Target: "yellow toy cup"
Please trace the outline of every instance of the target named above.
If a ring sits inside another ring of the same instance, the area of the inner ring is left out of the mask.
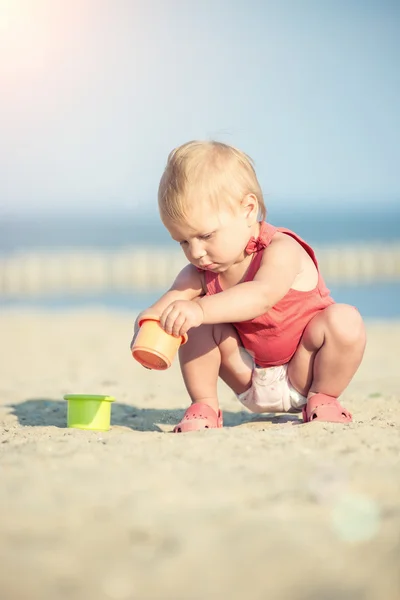
[[[187,343],[187,335],[176,337],[165,332],[159,324],[159,319],[152,315],[144,315],[139,321],[139,331],[132,347],[132,354],[135,359],[144,366],[151,369],[160,370],[164,370],[170,367],[175,356],[181,344]]]
[[[77,428],[87,430],[104,431],[108,431],[110,427],[111,411],[111,403],[115,401],[115,398],[111,396],[101,395],[73,394],[68,394],[63,397],[68,402],[67,419],[67,426],[71,428]]]

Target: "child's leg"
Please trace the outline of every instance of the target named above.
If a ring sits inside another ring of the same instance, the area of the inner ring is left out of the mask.
[[[219,375],[235,393],[239,394],[247,390],[251,385],[253,362],[251,358],[241,347],[239,335],[231,324],[220,324],[218,325],[204,325],[190,330],[187,343],[180,347],[179,356],[184,382],[193,403],[200,402],[209,405],[218,413],[217,384]]]
[[[288,375],[292,386],[303,395],[309,398],[318,392],[337,398],[349,384],[361,362],[366,344],[366,337],[364,325],[360,314],[354,307],[343,304],[335,304],[330,306],[313,318],[307,326],[304,332],[299,346],[288,367]]]

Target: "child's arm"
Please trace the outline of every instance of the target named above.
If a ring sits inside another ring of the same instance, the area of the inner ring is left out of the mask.
[[[272,241],[270,245],[264,250],[261,265],[253,281],[240,283],[218,294],[197,298],[195,302],[190,302],[183,300],[172,301],[169,306],[165,308],[160,320],[161,324],[166,331],[175,335],[181,335],[185,333],[192,327],[196,327],[202,324],[234,323],[253,319],[265,313],[284,297],[292,286],[301,269],[302,247],[294,240],[286,235]]]
[[[180,300],[193,300],[204,294],[203,285],[203,276],[193,265],[188,264],[179,273],[169,290],[165,293],[152,305],[140,313],[135,321],[134,330],[134,335],[131,343],[131,347],[139,329],[138,321],[145,315],[148,314],[160,316],[169,305],[175,301]]]
[[[203,276],[192,264],[188,264],[179,273],[169,290],[158,300],[141,314],[149,313],[156,314],[158,317],[164,311],[166,307],[176,300],[192,300],[204,294],[203,285]]]
[[[228,323],[239,322],[253,319],[265,313],[288,293],[301,269],[301,261],[302,253],[301,246],[294,240],[287,235],[272,241],[270,245],[264,250],[260,268],[252,281],[240,283],[218,294],[204,297],[198,301],[204,312],[204,323]]]

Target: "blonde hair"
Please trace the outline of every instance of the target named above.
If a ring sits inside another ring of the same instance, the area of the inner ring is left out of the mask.
[[[248,194],[254,194],[258,200],[259,210],[259,218],[264,220],[267,215],[262,192],[250,157],[238,149],[223,143],[215,141],[191,141],[173,150],[169,155],[167,164],[160,181],[158,195],[158,202],[161,219],[185,220],[191,207],[204,200],[210,201],[213,207],[220,207],[222,201],[232,206],[234,202],[238,203]]]

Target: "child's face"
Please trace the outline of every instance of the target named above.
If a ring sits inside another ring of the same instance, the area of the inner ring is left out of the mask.
[[[217,211],[208,205],[192,209],[189,223],[168,220],[164,223],[173,239],[180,243],[188,260],[195,266],[215,272],[221,272],[225,271],[234,264],[244,259],[244,251],[251,235],[249,211],[240,205],[236,207],[222,207]]]

